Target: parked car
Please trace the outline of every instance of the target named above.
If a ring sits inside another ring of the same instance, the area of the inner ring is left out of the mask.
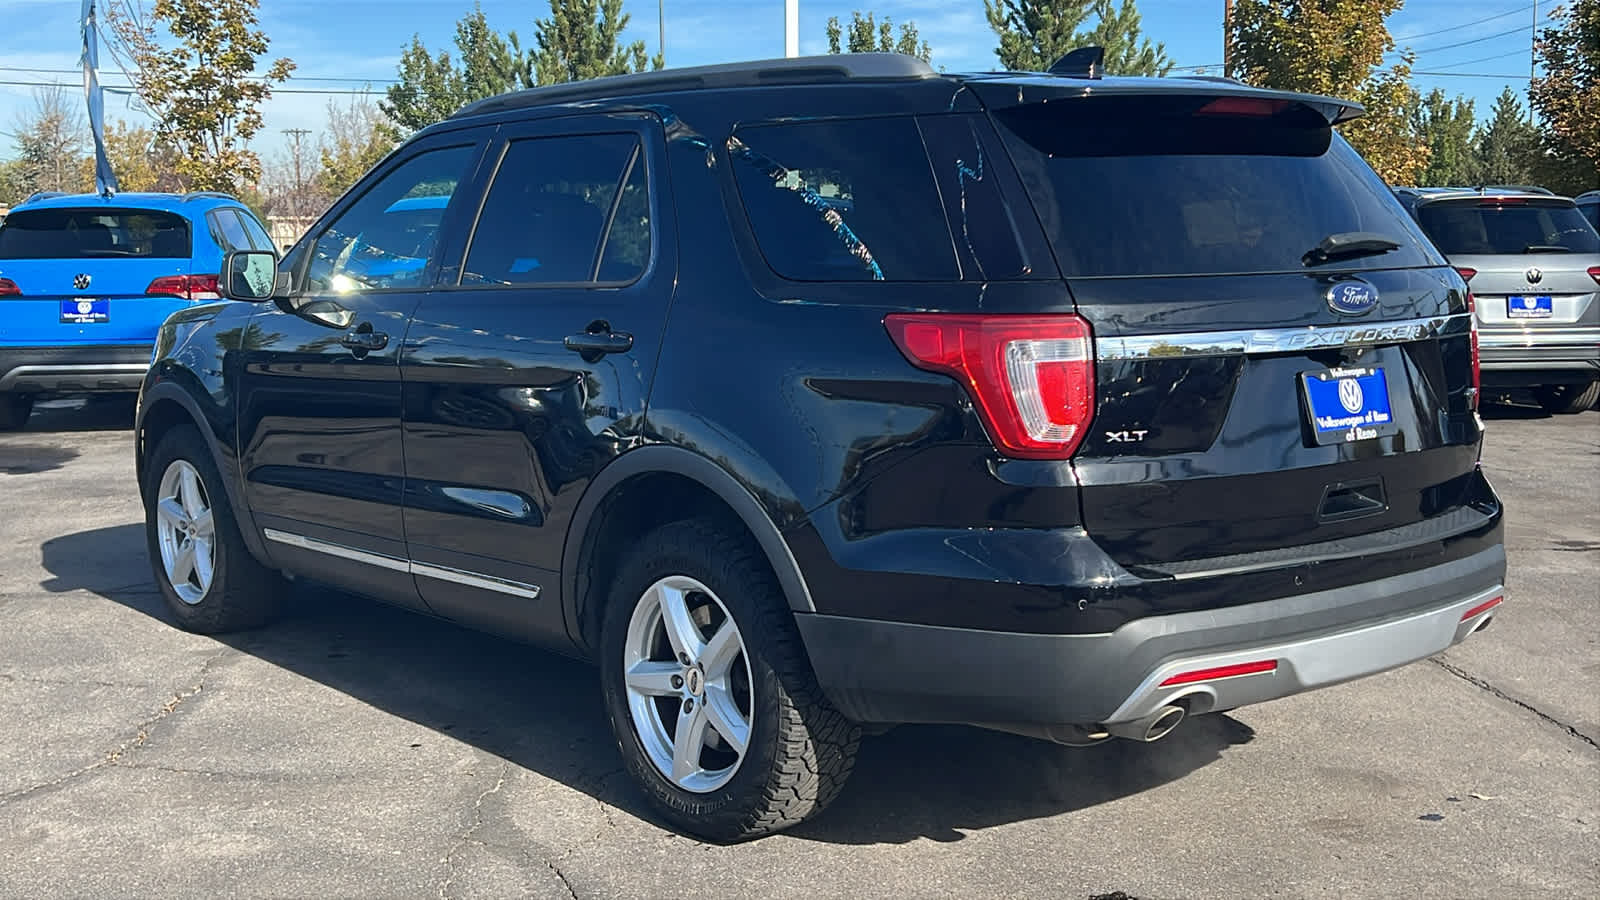
[[[657,814],[676,827],[723,841],[755,836],[806,820],[842,790],[864,725],[967,723],[1073,744],[1162,738],[1184,719],[1357,678],[1430,656],[1486,626],[1503,598],[1502,506],[1479,469],[1478,369],[1466,285],[1332,125],[1361,111],[1347,102],[1205,79],[1026,74],[945,75],[902,55],[846,55],[635,74],[520,92],[477,103],[414,137],[333,205],[272,272],[266,254],[231,254],[227,291],[250,302],[187,309],[167,321],[141,395],[136,459],[155,577],[177,624],[202,633],[257,626],[279,609],[282,571],[595,661],[621,759]],[[445,197],[410,209],[407,229],[386,228],[399,200]],[[376,285],[351,265],[365,253],[388,260]],[[530,698],[567,685],[506,685]]]
[[[1572,200],[1542,190],[1488,189],[1400,189],[1400,195],[1425,232],[1468,281],[1475,297],[1485,385],[1496,388],[1531,388],[1539,403],[1552,413],[1575,413],[1591,408],[1600,397],[1600,235]]]
[[[1596,230],[1600,232],[1600,190],[1585,193],[1575,198],[1575,204]]]
[[[159,325],[172,312],[219,298],[217,281],[225,251],[273,249],[265,230],[250,210],[231,197],[217,193],[81,195],[53,193],[36,195],[15,208],[0,226],[0,430],[23,427],[36,399],[54,395],[124,393],[133,398],[147,370]]]

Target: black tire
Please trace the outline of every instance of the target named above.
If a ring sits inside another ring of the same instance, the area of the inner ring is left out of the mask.
[[[22,430],[30,416],[33,408],[33,399],[32,395],[14,394],[0,394],[0,431]]]
[[[281,611],[287,587],[285,581],[276,572],[259,564],[242,541],[217,467],[207,444],[193,425],[176,426],[161,439],[147,460],[145,494],[147,548],[156,582],[176,623],[187,631],[210,634],[249,629],[267,623]],[[195,468],[211,513],[213,525],[213,575],[208,589],[192,604],[181,598],[168,576],[162,559],[157,523],[160,484],[169,468],[180,459]]]
[[[818,685],[784,595],[764,557],[749,539],[709,520],[697,519],[664,525],[637,542],[618,567],[604,614],[601,656],[603,694],[616,739],[626,767],[658,814],[676,829],[715,841],[732,843],[789,828],[818,813],[839,794],[853,766],[861,731],[826,700]],[[624,645],[635,606],[652,584],[671,575],[689,576],[709,588],[720,600],[740,632],[750,668],[752,706],[748,748],[732,778],[714,792],[698,793],[679,788],[658,770],[643,747],[629,709],[624,678]]]
[[[1540,406],[1548,412],[1559,415],[1580,413],[1594,406],[1600,399],[1600,380],[1584,384],[1546,385],[1536,388],[1534,393]]]

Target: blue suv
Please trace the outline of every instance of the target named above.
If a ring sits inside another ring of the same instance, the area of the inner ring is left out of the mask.
[[[241,202],[223,193],[36,194],[14,209],[0,225],[0,430],[20,428],[27,420],[35,399],[43,396],[136,391],[148,366],[158,328],[170,313],[196,303],[218,300],[217,281],[224,253],[234,250],[275,250],[265,227]]]

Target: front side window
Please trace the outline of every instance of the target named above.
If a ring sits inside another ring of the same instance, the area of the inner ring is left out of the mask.
[[[190,225],[183,217],[167,212],[142,210],[52,208],[20,211],[10,214],[0,226],[0,259],[188,258],[190,254]]]
[[[907,117],[801,122],[740,128],[726,145],[742,201],[762,254],[772,269],[785,278],[802,281],[939,281],[959,278],[941,199],[915,121]]]
[[[307,274],[306,291],[310,293],[341,293],[420,286],[429,261],[437,248],[440,227],[446,210],[472,160],[475,148],[466,145],[427,151],[410,158],[380,178],[364,195],[337,217],[314,242]]]
[[[628,281],[638,276],[649,256],[648,196],[644,184],[644,166],[637,137],[632,134],[603,134],[517,140],[508,145],[487,195],[466,257],[461,281],[463,285],[514,285],[586,283],[596,281],[597,262],[604,253],[602,281]],[[601,241],[614,215],[617,223],[609,241]]]

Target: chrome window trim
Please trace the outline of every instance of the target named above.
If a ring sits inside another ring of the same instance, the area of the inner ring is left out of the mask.
[[[266,527],[262,532],[268,540],[305,550],[321,553],[390,570],[412,574],[535,600],[541,593],[541,586],[518,582],[493,576],[360,550],[344,545]]]
[[[1096,338],[1096,357],[1100,360],[1138,360],[1154,358],[1192,357],[1227,355],[1263,355],[1310,350],[1411,342],[1452,332],[1466,333],[1470,327],[1470,313],[1448,315],[1397,321],[1307,326],[1303,327],[1123,336]]]

